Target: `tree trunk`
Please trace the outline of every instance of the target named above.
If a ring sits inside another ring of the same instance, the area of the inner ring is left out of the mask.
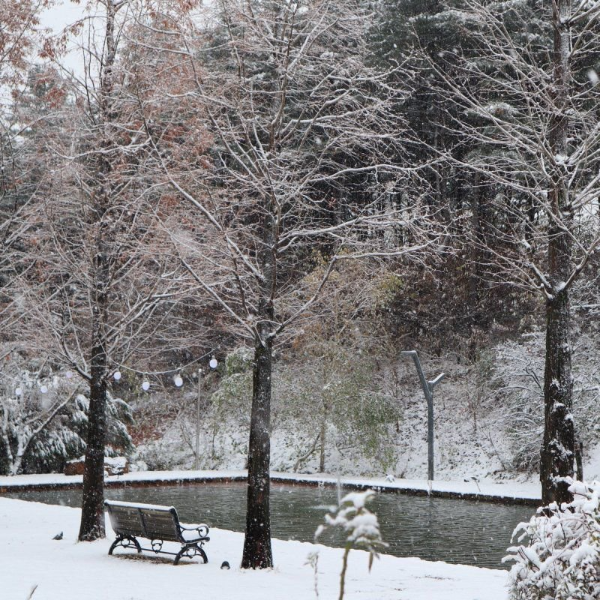
[[[542,502],[545,506],[552,502],[562,503],[572,500],[567,484],[558,478],[574,476],[574,456],[575,444],[574,425],[571,411],[572,405],[571,349],[569,342],[569,323],[570,319],[568,294],[564,292],[547,302],[546,351],[544,390],[545,412],[543,445],[541,455],[540,475],[542,484]]]
[[[272,342],[270,338],[265,341],[257,337],[255,344],[253,380],[253,394],[248,461],[248,487],[246,529],[241,568],[269,568],[273,566],[271,543],[270,506],[270,417],[272,362]]]
[[[115,146],[109,127],[116,118],[113,99],[113,69],[116,57],[115,22],[117,7],[112,0],[105,3],[106,11],[105,50],[100,73],[100,144],[101,150],[97,167],[97,192],[93,195],[92,226],[97,227],[93,272],[94,276],[92,295],[92,347],[90,361],[90,399],[88,413],[88,429],[83,481],[82,514],[79,535],[79,541],[92,541],[105,536],[104,507],[104,457],[105,449],[108,358],[106,353],[108,324],[108,289],[110,284],[113,247],[113,233],[107,214],[110,209],[113,196],[111,151]]]
[[[327,414],[325,411],[322,417],[320,437],[320,451],[319,472],[324,474],[326,463],[326,441],[327,419]]]
[[[545,414],[543,443],[541,453],[540,474],[543,504],[568,502],[572,500],[567,484],[561,478],[574,476],[575,438],[572,411],[572,388],[570,331],[570,315],[569,292],[565,285],[569,278],[572,259],[572,242],[569,232],[572,215],[568,186],[561,169],[557,167],[554,171],[549,198],[551,205],[548,251],[548,270],[552,292],[546,303],[546,349],[544,391]],[[571,0],[556,0],[553,5],[554,49],[553,57],[554,105],[550,134],[550,142],[554,156],[566,156],[568,151],[567,139],[569,126],[568,110],[569,87],[572,81],[570,66],[570,42],[569,19],[571,12]]]
[[[90,385],[90,398],[88,414],[87,446],[86,450],[83,481],[82,504],[82,512],[79,535],[79,541],[92,541],[96,539],[105,537],[104,505],[104,458],[106,427],[106,398],[107,392],[106,375],[106,357],[103,348],[101,345],[94,347],[92,354],[92,375]]]
[[[101,222],[107,210],[108,190],[104,185],[100,194],[101,204],[96,206],[95,211],[100,219],[99,231],[96,246],[94,273],[92,336],[90,391],[88,414],[87,442],[84,469],[82,499],[82,513],[79,536],[79,541],[90,541],[105,537],[104,508],[104,460],[106,433],[107,380],[108,368],[106,345],[108,294],[107,286],[110,275],[109,248],[105,238],[108,234],[106,224]],[[105,175],[110,171],[109,166],[105,165]]]
[[[273,564],[271,541],[270,508],[270,412],[271,406],[273,345],[275,335],[273,331],[274,315],[274,299],[277,283],[277,273],[275,203],[272,198],[267,204],[261,229],[261,236],[263,244],[260,259],[263,277],[258,307],[259,320],[256,327],[254,341],[253,388],[248,459],[248,485],[246,529],[241,568],[271,568]]]
[[[576,478],[580,481],[584,481],[583,462],[583,444],[580,440],[576,440],[575,445]]]

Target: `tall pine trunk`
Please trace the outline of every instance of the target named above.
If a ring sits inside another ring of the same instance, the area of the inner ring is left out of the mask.
[[[567,485],[561,478],[574,476],[575,438],[572,411],[572,383],[571,362],[569,290],[565,286],[571,270],[572,254],[572,240],[568,228],[572,220],[572,211],[567,183],[560,169],[556,168],[551,185],[549,201],[552,221],[549,228],[548,265],[551,294],[546,303],[546,351],[544,385],[545,418],[543,443],[541,452],[540,473],[543,504],[569,502],[572,498]],[[555,0],[553,7],[554,46],[553,61],[553,80],[554,106],[550,134],[550,144],[555,157],[567,156],[569,124],[568,111],[569,88],[572,82],[570,63],[570,30],[571,0]]]

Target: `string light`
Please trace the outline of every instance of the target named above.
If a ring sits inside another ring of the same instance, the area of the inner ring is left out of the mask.
[[[183,387],[184,381],[180,374],[176,374],[173,378],[174,385],[177,387]],[[219,363],[215,357],[212,357],[209,362],[209,366],[213,370],[217,368]],[[149,381],[145,380],[141,383],[142,390],[148,392],[151,386]],[[112,375],[114,381],[119,382],[122,378],[122,373],[117,370]],[[74,371],[69,370],[64,373],[64,377],[69,380],[74,377]],[[13,391],[17,397],[21,397],[23,394],[23,387],[18,387]],[[40,385],[39,390],[42,394],[46,394],[50,389],[45,385]]]

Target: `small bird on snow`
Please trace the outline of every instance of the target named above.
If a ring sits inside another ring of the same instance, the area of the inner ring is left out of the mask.
[[[51,539],[56,540],[62,540],[63,538],[63,532],[60,532]]]
[[[219,568],[228,570],[230,569],[230,565],[228,561],[223,561],[221,567]]]

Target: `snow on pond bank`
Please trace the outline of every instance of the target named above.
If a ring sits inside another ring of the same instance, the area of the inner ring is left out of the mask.
[[[0,595],[3,600],[26,600],[34,586],[38,586],[31,600],[73,600],[84,597],[88,600],[167,600],[192,596],[230,600],[310,600],[315,598],[312,568],[306,564],[307,554],[319,548],[319,591],[321,600],[337,599],[342,550],[298,542],[273,540],[275,569],[271,571],[240,571],[243,534],[211,528],[211,541],[205,546],[210,563],[204,565],[187,562],[175,567],[166,559],[149,557],[132,559],[106,555],[113,536],[109,528],[107,539],[91,543],[76,543],[81,510],[0,498]],[[397,558],[385,555],[375,562],[370,574],[367,568],[367,553],[353,550],[350,561],[346,599],[370,600],[506,600],[506,572],[463,566],[428,562],[413,558]],[[223,560],[231,562],[232,570],[219,570]],[[60,532],[65,533],[61,541],[51,539]]]
[[[469,499],[495,500],[500,501],[525,503],[535,505],[540,501],[540,483],[526,483],[510,482],[502,483],[472,481],[432,481],[432,496],[454,496]],[[144,471],[106,478],[108,485],[153,483],[207,481],[223,479],[234,480],[246,480],[246,471]],[[82,476],[65,476],[61,474],[43,474],[36,475],[0,476],[0,492],[29,487],[58,486],[81,486]],[[403,491],[407,493],[421,493],[429,491],[428,483],[422,480],[352,477],[341,477],[339,481],[344,486],[372,487],[384,490]],[[336,485],[338,480],[334,475],[306,475],[294,473],[271,473],[272,479],[277,482],[302,483]]]

